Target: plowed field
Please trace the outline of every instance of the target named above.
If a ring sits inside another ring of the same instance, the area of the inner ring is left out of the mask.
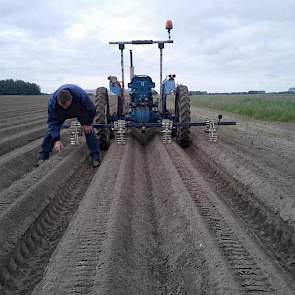
[[[145,134],[129,131],[126,145],[117,145],[115,140],[103,157],[101,166],[95,170],[90,165],[85,144],[76,147],[69,145],[69,130],[64,130],[61,135],[66,148],[60,153],[53,153],[49,161],[36,168],[36,161],[42,140],[47,128],[47,96],[1,96],[0,104],[0,294],[168,294],[295,294],[295,126],[291,124],[275,124],[238,119],[238,126],[222,127],[218,130],[218,142],[213,144],[208,141],[203,129],[191,129],[192,145],[184,150],[175,143],[164,145],[157,131]],[[210,111],[192,108],[194,119],[217,116]],[[235,119],[231,114],[225,114],[227,120]]]

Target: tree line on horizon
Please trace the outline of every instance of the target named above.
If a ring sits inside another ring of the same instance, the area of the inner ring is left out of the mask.
[[[19,80],[7,79],[5,80],[0,80],[0,95],[39,95],[41,94],[41,90],[40,86],[35,83],[26,82],[22,80]]]

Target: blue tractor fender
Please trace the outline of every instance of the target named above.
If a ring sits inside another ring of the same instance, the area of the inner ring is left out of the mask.
[[[174,79],[166,79],[165,81],[164,79],[163,86],[163,92],[164,96],[171,94],[176,88],[175,81]]]
[[[121,87],[119,83],[120,82],[115,83],[109,82],[109,88],[112,93],[118,96],[121,96]]]

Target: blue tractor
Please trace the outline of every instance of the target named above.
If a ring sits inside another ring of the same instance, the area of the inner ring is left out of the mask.
[[[126,140],[127,131],[134,128],[139,129],[143,132],[150,128],[160,129],[162,139],[164,143],[171,143],[172,136],[176,136],[176,142],[183,147],[187,147],[191,144],[190,135],[190,126],[206,126],[210,141],[216,141],[216,125],[235,125],[235,122],[221,122],[221,114],[216,122],[213,120],[207,120],[204,122],[191,122],[190,117],[190,100],[188,88],[183,85],[175,85],[175,75],[171,74],[163,81],[162,78],[162,65],[164,44],[174,43],[170,38],[170,31],[172,28],[172,23],[169,19],[166,23],[166,28],[169,34],[169,39],[164,41],[142,40],[111,42],[109,43],[118,45],[121,52],[121,63],[122,81],[120,83],[115,76],[109,76],[109,90],[118,97],[117,110],[114,114],[110,114],[110,109],[107,88],[101,87],[97,89],[95,101],[97,110],[97,116],[93,125],[97,130],[100,141],[101,148],[105,151],[109,147],[111,138],[115,136],[118,144],[125,144]],[[126,44],[138,45],[157,44],[160,51],[160,94],[156,96],[155,84],[150,76],[144,75],[134,75],[132,51],[130,49],[130,82],[128,86],[130,101],[126,105],[125,100],[124,70],[123,53]],[[175,94],[174,105],[174,111],[170,112],[167,108],[167,95]]]

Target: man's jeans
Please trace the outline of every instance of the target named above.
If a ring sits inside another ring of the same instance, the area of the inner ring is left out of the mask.
[[[94,131],[93,131],[89,134],[85,133],[86,141],[90,154],[91,158],[95,160],[99,160],[100,158],[99,144],[98,143],[97,137]],[[41,146],[42,149],[39,155],[39,159],[47,160],[49,159],[49,155],[52,150],[54,146],[54,141],[53,141],[49,131],[48,131],[47,135],[44,138],[43,142]]]

